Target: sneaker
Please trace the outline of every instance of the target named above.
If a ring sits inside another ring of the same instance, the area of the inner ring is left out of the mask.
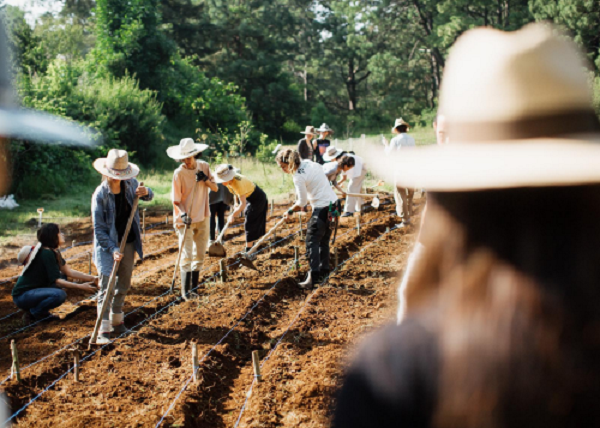
[[[313,288],[312,274],[313,273],[309,272],[305,280],[306,281],[301,282],[298,284],[299,288],[309,290]],[[317,276],[319,275],[314,275]]]
[[[322,283],[323,282],[329,277],[330,273],[330,271],[328,270],[321,270],[318,278],[316,282],[318,283]]]
[[[113,334],[119,336],[127,332],[128,330],[125,325],[124,323],[120,323],[120,324],[112,326],[113,328]]]
[[[354,215],[354,213],[346,212],[342,214],[341,217],[353,217]]]
[[[100,332],[97,337],[95,343],[99,345],[102,345],[107,344],[111,342],[111,333],[109,332]]]
[[[410,226],[411,225],[410,221],[403,221],[395,226],[398,228],[406,228]]]

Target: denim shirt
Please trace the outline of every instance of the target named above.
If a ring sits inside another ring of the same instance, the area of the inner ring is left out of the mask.
[[[115,221],[115,197],[110,188],[107,181],[103,181],[96,189],[92,197],[92,218],[94,230],[94,262],[99,273],[106,276],[110,276],[112,269],[114,260],[113,253],[119,250],[119,244]],[[132,226],[135,236],[135,249],[141,259],[143,259],[143,254],[140,227],[139,209],[135,213]],[[124,180],[126,199],[132,207],[135,196],[135,191],[138,186],[138,181],[134,178],[128,180]],[[152,190],[148,187],[148,195],[140,198],[140,200],[149,201],[154,197]]]

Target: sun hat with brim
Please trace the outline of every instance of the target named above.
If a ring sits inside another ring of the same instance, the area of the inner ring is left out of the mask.
[[[239,170],[229,164],[220,164],[215,168],[215,172],[214,177],[216,183],[223,183],[232,180],[239,171]]]
[[[600,183],[600,125],[591,104],[592,95],[584,68],[585,60],[575,44],[548,24],[531,24],[518,31],[510,33],[486,28],[465,31],[452,48],[446,63],[440,95],[440,109],[445,115],[449,144],[441,146],[418,147],[396,154],[385,154],[373,147],[361,154],[367,162],[371,160],[381,178],[394,179],[398,186],[424,188],[433,191],[463,191],[525,187],[566,186]]]
[[[316,131],[320,133],[328,132],[332,134],[335,132],[325,123],[323,123]]]
[[[207,149],[208,145],[199,143],[195,143],[192,138],[185,138],[180,140],[180,144],[176,146],[170,146],[167,150],[167,155],[172,158],[176,160],[182,160],[196,155]]]
[[[111,149],[106,158],[99,158],[94,161],[93,165],[96,170],[103,175],[114,179],[125,180],[136,177],[140,171],[136,164],[128,162],[128,154],[125,150]]]
[[[335,147],[333,146],[329,146],[326,150],[322,157],[324,161],[328,162],[334,160],[335,158],[343,153],[343,150]]]
[[[401,118],[399,118],[395,120],[395,123],[393,127],[392,128],[392,132],[394,132],[394,130],[400,126],[404,125],[408,128],[410,128],[410,125]]]
[[[34,259],[42,245],[43,244],[39,243],[34,246],[26,246],[22,247],[18,254],[17,259],[20,264],[24,265],[21,275],[23,275]]]
[[[317,133],[317,132],[314,127],[315,126],[307,126],[305,129],[305,131],[302,131],[299,133],[307,135],[308,134],[312,135],[316,135]]]

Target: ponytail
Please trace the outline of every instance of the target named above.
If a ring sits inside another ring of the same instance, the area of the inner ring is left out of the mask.
[[[276,157],[276,160],[278,163],[287,165],[290,174],[294,174],[300,166],[301,160],[300,154],[295,150],[290,149],[286,149],[279,152]]]

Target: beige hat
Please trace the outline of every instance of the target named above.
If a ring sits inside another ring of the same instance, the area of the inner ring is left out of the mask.
[[[404,125],[408,128],[410,128],[410,125],[401,118],[399,118],[395,120],[395,123],[393,127],[392,128],[392,133],[398,127],[402,125]]]
[[[219,164],[215,169],[215,174],[214,176],[215,182],[220,183],[227,182],[233,179],[239,170],[235,168],[229,164]]]
[[[328,132],[332,134],[335,132],[325,123],[323,123],[316,131],[320,133]]]
[[[452,47],[446,64],[440,95],[440,108],[445,114],[449,144],[402,151],[401,155],[383,155],[377,150],[366,151],[363,156],[377,163],[378,171],[405,187],[420,187],[436,191],[450,191],[537,186],[575,185],[600,182],[600,125],[591,104],[591,92],[584,67],[585,59],[575,44],[546,24],[531,24],[518,31],[509,33],[487,28],[479,28],[465,32]]]
[[[328,162],[334,160],[335,158],[343,153],[343,150],[335,147],[333,146],[329,146],[326,150],[322,157],[324,161]]]
[[[316,135],[317,133],[317,132],[314,127],[315,126],[306,126],[305,131],[302,131],[299,133],[307,135],[305,134]]]
[[[42,244],[38,242],[38,244],[34,246],[26,246],[22,247],[18,254],[17,259],[20,264],[24,265],[21,275],[23,275],[32,262],[39,251]]]
[[[108,154],[107,158],[100,158],[95,160],[93,164],[94,168],[99,172],[104,175],[111,178],[121,180],[126,180],[137,176],[140,172],[138,166],[128,161],[128,154],[125,150],[111,149]]]
[[[181,140],[179,146],[170,146],[167,150],[168,156],[176,160],[182,160],[196,155],[207,149],[208,145],[199,143],[195,143],[192,138],[185,138]]]

